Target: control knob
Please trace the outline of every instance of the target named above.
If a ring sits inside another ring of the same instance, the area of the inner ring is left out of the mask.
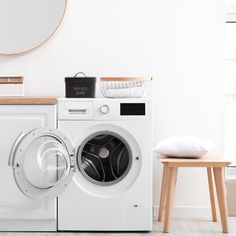
[[[110,110],[109,106],[107,105],[102,105],[100,108],[100,112],[103,114],[108,114]]]

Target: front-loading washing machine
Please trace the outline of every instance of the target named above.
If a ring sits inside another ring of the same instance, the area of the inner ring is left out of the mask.
[[[36,201],[46,202],[57,197],[57,231],[148,231],[152,229],[152,111],[152,105],[150,99],[60,99],[58,106],[58,129],[40,128],[19,136],[12,149],[9,163],[13,168],[14,177],[17,185],[23,194]]]

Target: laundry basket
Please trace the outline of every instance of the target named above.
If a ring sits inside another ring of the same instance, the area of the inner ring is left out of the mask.
[[[101,87],[101,91],[104,97],[113,98],[135,98],[144,97],[146,94],[147,89],[149,82],[153,79],[150,77],[101,77],[100,79]]]

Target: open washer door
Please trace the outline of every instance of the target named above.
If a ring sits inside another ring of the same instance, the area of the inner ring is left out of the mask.
[[[75,170],[74,149],[69,139],[60,131],[56,129],[40,128],[32,131],[26,134],[21,134],[15,142],[12,148],[9,161],[9,165],[12,166],[15,181],[19,189],[28,197],[34,200],[41,201],[46,201],[56,197],[66,189],[71,180]]]

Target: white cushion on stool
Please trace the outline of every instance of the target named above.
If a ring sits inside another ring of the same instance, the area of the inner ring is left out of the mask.
[[[197,137],[189,136],[172,136],[161,141],[155,146],[154,151],[159,154],[164,156],[175,157],[183,157],[196,158],[200,157],[204,155],[209,151],[213,149],[215,146],[214,144],[206,140]]]

